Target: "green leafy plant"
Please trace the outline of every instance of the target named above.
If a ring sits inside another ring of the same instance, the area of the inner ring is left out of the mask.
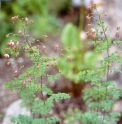
[[[120,72],[121,74],[121,70],[116,68],[114,68],[114,64],[117,63],[121,65],[122,65],[121,59],[122,59],[119,52],[115,50],[110,53],[110,48],[115,45],[118,46],[116,45],[120,46],[121,42],[117,40],[118,41],[113,41],[109,38],[108,38],[106,34],[107,28],[104,22],[102,22],[101,17],[101,16],[98,12],[96,6],[96,4],[94,4],[89,7],[92,10],[94,10],[94,13],[91,13],[85,17],[89,20],[92,18],[93,14],[96,14],[98,18],[96,20],[97,24],[96,28],[89,27],[91,28],[88,32],[89,35],[93,37],[94,37],[94,41],[92,43],[94,46],[96,52],[106,52],[106,57],[105,57],[99,61],[97,69],[94,69],[90,70],[90,69],[82,71],[78,74],[78,77],[85,82],[89,82],[91,85],[92,86],[84,90],[84,93],[83,98],[85,102],[88,107],[86,112],[84,112],[77,114],[76,115],[74,120],[76,120],[80,123],[85,124],[116,124],[120,115],[120,113],[112,111],[112,109],[116,100],[117,100],[121,97],[122,93],[122,89],[120,88],[116,88],[114,84],[109,78],[110,73]],[[119,36],[119,31],[120,27],[117,27],[115,36],[118,38]],[[105,37],[100,40],[97,39],[102,36],[104,36]],[[103,15],[107,16],[107,12]]]
[[[63,55],[58,60],[58,65],[60,69],[62,72],[62,74],[72,82],[72,86],[74,94],[75,96],[81,95],[80,93],[83,87],[83,85],[84,81],[80,79],[77,75],[80,71],[82,71],[92,69],[90,70],[95,69],[95,64],[96,66],[97,61],[101,54],[97,52],[88,50],[87,45],[87,41],[81,41],[80,37],[80,33],[76,27],[72,24],[70,23],[66,25],[63,31],[62,35],[63,51]]]
[[[19,71],[18,69],[14,71],[14,75],[15,79],[12,81],[7,83],[6,86],[11,90],[17,90],[18,93],[23,101],[21,106],[26,106],[28,110],[30,110],[32,116],[31,117],[23,115],[19,115],[18,117],[14,117],[12,120],[13,123],[20,124],[55,124],[60,121],[60,119],[51,115],[50,112],[54,106],[54,102],[57,102],[64,99],[70,98],[71,97],[67,94],[63,93],[59,93],[55,94],[49,87],[47,87],[45,82],[47,82],[51,83],[60,76],[60,72],[54,75],[46,73],[46,72],[49,68],[50,67],[48,66],[53,64],[53,68],[57,67],[56,66],[56,58],[52,58],[47,56],[47,54],[46,47],[39,41],[40,45],[34,45],[36,41],[29,41],[28,39],[29,35],[27,34],[27,30],[26,30],[28,26],[34,23],[33,20],[30,20],[26,17],[21,19],[17,16],[15,16],[11,18],[13,22],[13,24],[17,23],[19,21],[21,26],[17,34],[10,33],[6,35],[7,39],[11,37],[11,35],[15,37],[15,36],[22,37],[22,41],[20,40],[21,42],[16,41],[14,38],[10,40],[9,44],[8,42],[7,54],[4,55],[4,58],[7,63],[7,64],[11,64],[10,60],[10,56],[14,55],[16,60],[12,63],[17,62],[18,64],[18,60],[20,56],[19,51],[21,47],[25,52],[27,57],[32,61],[33,65],[27,69],[24,68],[24,65],[20,65]],[[20,69],[24,71],[23,72],[20,76],[19,73]],[[40,46],[42,51],[39,50]],[[58,45],[54,46],[57,47],[57,46]]]
[[[73,124],[78,123],[79,124],[78,119],[76,119],[80,116],[78,115],[81,115],[81,109],[80,111],[77,107],[76,109],[72,110],[74,109],[70,109],[67,111],[68,112],[64,114],[64,118],[65,118],[64,124]]]
[[[89,20],[92,18],[93,14],[96,14],[98,18],[96,20],[98,26],[91,27],[87,34],[95,39],[92,43],[94,47],[94,52],[86,52],[86,48],[87,44],[84,45],[79,38],[79,33],[74,25],[70,24],[65,28],[63,33],[62,39],[64,47],[63,57],[59,59],[57,56],[52,58],[47,56],[47,51],[46,47],[41,43],[43,42],[38,41],[39,45],[35,45],[37,41],[35,40],[28,40],[29,35],[27,34],[26,30],[27,26],[34,23],[26,17],[19,20],[18,16],[12,17],[13,22],[20,21],[21,27],[17,34],[10,33],[5,36],[10,39],[10,35],[22,37],[23,39],[19,42],[15,39],[10,40],[8,44],[9,48],[5,50],[7,53],[3,56],[8,65],[12,62],[8,61],[13,53],[16,58],[14,62],[18,62],[19,56],[20,45],[25,52],[27,57],[32,61],[33,65],[25,70],[24,66],[20,64],[20,68],[14,72],[14,80],[6,84],[11,91],[16,90],[19,94],[23,101],[21,106],[26,106],[28,110],[30,110],[32,116],[20,115],[11,119],[13,123],[22,124],[55,124],[61,120],[50,113],[51,109],[55,106],[54,102],[57,102],[63,99],[71,98],[68,94],[64,93],[59,93],[55,94],[46,84],[46,82],[53,83],[60,75],[60,73],[52,74],[47,73],[49,66],[53,65],[53,67],[61,70],[62,74],[73,81],[74,86],[80,87],[78,84],[83,84],[83,82],[90,82],[90,87],[84,90],[83,98],[87,106],[86,112],[76,109],[68,111],[64,116],[66,119],[65,124],[73,123],[86,124],[116,124],[120,115],[120,113],[112,111],[113,105],[114,107],[114,102],[120,98],[122,94],[122,88],[116,88],[113,82],[109,78],[110,73],[120,72],[121,73],[120,69],[114,67],[115,62],[122,65],[122,57],[118,51],[114,51],[110,54],[110,49],[113,45],[120,47],[121,41],[113,41],[107,37],[106,32],[108,30],[104,23],[101,19],[101,16],[98,12],[95,4],[93,4],[88,8],[95,11],[91,13],[85,17]],[[97,63],[98,57],[103,51],[107,55]],[[120,27],[117,27],[115,36],[118,38],[119,36],[119,31]],[[58,47],[59,46],[55,45],[53,50],[56,52]],[[23,74],[19,75],[20,70],[23,70]],[[103,15],[107,16],[107,12]],[[102,35],[102,39],[98,39],[101,37]],[[58,60],[58,66],[56,65]],[[41,51],[38,49],[41,48]],[[93,65],[96,64],[96,67]]]

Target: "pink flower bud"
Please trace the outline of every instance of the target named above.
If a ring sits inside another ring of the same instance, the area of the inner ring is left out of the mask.
[[[18,71],[14,71],[14,77],[17,78],[18,78],[19,74],[18,76]]]
[[[8,61],[9,59],[9,54],[5,54],[4,57],[5,61]]]
[[[28,22],[28,18],[26,16],[25,21]]]
[[[55,60],[53,64],[54,68],[58,67],[57,66],[57,64]]]
[[[12,48],[14,45],[14,43],[11,39],[10,42],[9,41],[8,46]]]
[[[43,53],[46,55],[46,47],[44,45],[42,48]]]
[[[23,88],[26,88],[26,82],[25,81],[21,81],[23,82],[21,83]]]
[[[11,19],[13,23],[14,25],[14,23],[18,18],[18,16],[15,16],[11,18]]]
[[[54,47],[54,51],[57,52],[58,46],[59,45],[55,45]]]
[[[26,25],[28,25],[29,21],[27,17],[25,19]]]
[[[97,37],[94,35],[96,34],[91,32],[89,35],[93,38]]]
[[[16,51],[16,46],[14,46],[12,47],[13,51]]]
[[[91,32],[94,33],[96,32],[96,29],[92,28],[91,27]]]

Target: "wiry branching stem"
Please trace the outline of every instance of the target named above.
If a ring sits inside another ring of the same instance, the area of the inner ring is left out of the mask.
[[[103,26],[101,26],[104,36],[104,37],[107,42],[107,46],[109,44],[106,34],[106,33]],[[109,68],[109,63],[108,61],[107,70],[106,75],[107,73],[106,79],[106,83],[109,79],[109,70],[110,66]],[[98,12],[97,7],[96,10],[100,24],[102,23],[101,18],[101,17]],[[105,100],[107,100],[107,96],[108,92],[107,87],[106,85],[105,98]],[[109,49],[108,47],[106,53],[107,51],[107,56],[109,60]],[[104,111],[103,120],[103,124],[104,124],[105,116],[105,109]]]

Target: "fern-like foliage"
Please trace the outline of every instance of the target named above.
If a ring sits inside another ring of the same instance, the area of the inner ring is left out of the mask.
[[[14,80],[11,81],[6,84],[6,85],[11,91],[16,90],[20,96],[23,101],[22,104],[22,106],[26,106],[29,111],[30,109],[30,111],[32,115],[31,117],[24,115],[20,115],[17,117],[15,117],[11,120],[16,124],[56,124],[56,122],[60,121],[60,119],[56,117],[54,117],[49,114],[52,109],[54,106],[54,102],[57,102],[64,99],[70,98],[69,94],[61,93],[54,94],[52,90],[48,87],[46,85],[44,78],[47,78],[46,82],[47,81],[48,83],[52,83],[60,77],[60,73],[54,74],[56,75],[47,74],[47,71],[49,67],[49,64],[46,63],[54,63],[54,60],[56,63],[56,59],[54,58],[48,57],[47,55],[45,46],[41,43],[40,46],[38,45],[36,46],[33,45],[35,41],[30,41],[28,40],[28,36],[25,31],[27,30],[25,30],[29,24],[32,24],[32,20],[28,20],[28,18],[20,19],[17,17],[19,16],[14,16],[16,17],[12,17],[17,21],[18,20],[20,21],[21,25],[21,28],[19,28],[24,30],[20,31],[19,29],[19,34],[17,34],[23,38],[23,39],[21,43],[18,44],[22,44],[22,50],[24,50],[26,54],[26,58],[27,56],[33,64],[32,66],[27,69],[25,69],[23,65],[19,67],[21,68],[20,69],[24,71],[21,75],[17,75],[19,70],[14,73],[16,75],[15,76]],[[13,45],[15,44],[15,40],[13,43],[12,40],[9,44],[10,48],[9,48],[11,52],[8,54],[13,53],[16,55],[16,47],[15,45],[14,50],[13,47],[10,46]],[[35,115],[39,117],[35,119]],[[39,46],[40,47],[42,51],[40,52]],[[17,63],[18,62],[18,58],[16,58]],[[15,36],[17,35],[15,34],[11,34]],[[8,61],[10,60],[6,59],[8,63]],[[9,36],[11,33],[7,35]]]
[[[113,50],[111,54],[110,52],[110,48],[115,45],[119,48],[120,48],[121,41],[113,41],[109,38],[107,38],[106,32],[107,28],[104,23],[104,22],[101,21],[101,16],[98,12],[95,4],[94,4],[90,6],[93,11],[94,9],[94,11],[98,18],[96,20],[98,28],[95,29],[91,28],[90,32],[89,30],[89,35],[93,37],[95,39],[92,43],[96,52],[104,52],[104,55],[106,52],[106,56],[99,62],[98,67],[96,70],[87,70],[81,71],[78,75],[79,78],[85,82],[89,82],[91,85],[91,87],[84,90],[84,94],[83,98],[85,102],[88,107],[88,111],[83,113],[75,114],[76,116],[76,118],[74,119],[78,120],[79,123],[88,124],[116,124],[118,119],[120,115],[121,114],[117,112],[113,112],[112,109],[116,100],[118,100],[122,95],[122,90],[121,88],[117,88],[111,80],[109,80],[109,77],[110,73],[119,72],[121,73],[121,70],[119,68],[115,68],[114,65],[115,63],[118,64],[122,65],[122,58],[119,53],[120,52],[114,51]],[[91,18],[91,17],[92,14],[87,16],[88,19]],[[101,40],[97,40],[102,36],[104,36]],[[100,29],[103,32],[101,33],[100,34]],[[117,27],[117,33],[119,29]]]
[[[12,118],[12,122],[18,124],[57,124],[55,123],[60,121],[61,120],[55,117],[41,118],[34,118],[24,115],[20,115],[17,117]]]

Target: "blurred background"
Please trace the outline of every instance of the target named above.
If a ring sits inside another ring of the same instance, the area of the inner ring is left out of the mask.
[[[76,76],[81,70],[92,69],[89,64],[89,60],[94,66],[92,67],[95,68],[95,65],[102,53],[98,54],[95,54],[90,42],[94,39],[92,39],[86,35],[87,30],[89,30],[88,23],[96,24],[95,18],[91,19],[89,23],[86,19],[86,15],[92,12],[88,8],[92,3],[96,3],[98,10],[101,15],[105,12],[109,13],[107,17],[101,16],[105,23],[108,27],[107,36],[113,40],[115,39],[116,29],[117,26],[122,26],[122,21],[121,23],[122,17],[121,10],[122,2],[119,0],[60,0],[13,0],[9,1],[1,1],[0,22],[0,114],[0,121],[1,123],[9,105],[20,98],[16,92],[11,92],[5,87],[5,83],[13,79],[14,78],[12,74],[17,68],[18,70],[18,65],[15,64],[7,66],[3,58],[7,44],[11,40],[6,38],[6,34],[13,32],[17,32],[20,25],[18,23],[13,25],[10,17],[18,15],[20,19],[21,18],[26,17],[29,19],[34,20],[34,24],[28,27],[28,32],[31,39],[38,39],[45,44],[48,48],[48,53],[53,54],[52,50],[54,45],[57,44],[61,47],[66,48],[70,45],[73,51],[69,53],[66,49],[66,55],[64,58],[60,58],[58,64],[62,71],[65,76],[63,78],[63,82],[60,87],[61,89],[57,88],[57,84],[55,82],[55,86],[52,87],[58,89],[54,92],[62,91],[71,94],[75,99],[83,94],[81,92],[84,87],[82,82],[78,80]],[[33,64],[23,55],[23,51],[20,51],[21,55],[20,62],[22,64],[27,68]],[[114,77],[111,74],[110,78],[116,82],[116,86],[118,87],[122,86],[121,84],[122,78],[120,74],[115,74]],[[67,63],[67,56],[70,56],[73,61],[71,63]],[[122,35],[120,33],[119,40],[122,40]],[[48,38],[44,39],[44,35],[48,35]],[[117,48],[111,48],[115,50]],[[78,102],[73,104],[79,104]],[[15,40],[20,40],[19,38]],[[121,121],[117,123],[121,123]],[[121,27],[120,30],[121,33]]]

